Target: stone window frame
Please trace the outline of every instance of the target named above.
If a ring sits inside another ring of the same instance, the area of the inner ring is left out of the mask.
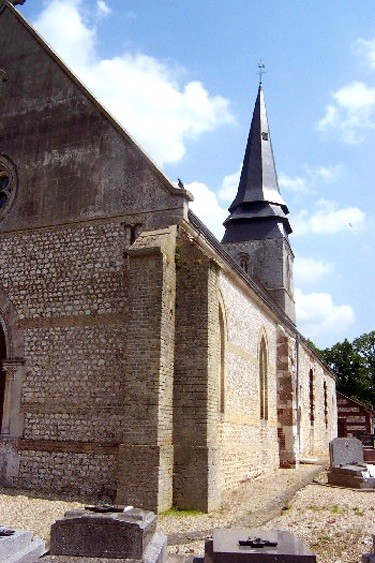
[[[315,381],[314,372],[313,368],[310,368],[309,373],[309,412],[310,426],[312,427],[314,426],[315,416]]]
[[[246,274],[250,274],[250,258],[248,254],[244,252],[242,252],[237,255],[237,259],[238,263],[241,268]]]
[[[220,346],[219,357],[219,410],[221,415],[224,415],[225,411],[226,403],[225,399],[226,393],[226,386],[225,363],[226,341],[226,327],[225,310],[223,304],[219,300],[218,318],[219,316],[219,342]]]
[[[259,370],[259,397],[260,419],[262,421],[268,421],[269,416],[268,399],[268,350],[266,337],[263,333],[260,339],[258,352]]]
[[[5,155],[0,153],[0,200],[1,198],[1,194],[5,196],[6,200],[3,206],[0,205],[0,221],[8,214],[12,207],[16,196],[18,185],[18,179],[17,168],[15,164],[9,157]],[[1,178],[8,178],[8,183],[1,187]]]
[[[131,224],[133,223],[123,223],[123,225],[125,236],[125,242],[127,247],[133,246],[132,245],[141,233],[143,229],[143,224],[138,222],[138,223]]]
[[[1,94],[3,89],[3,85],[7,82],[8,79],[7,74],[4,69],[1,69],[0,67],[0,96]]]
[[[22,384],[26,374],[26,363],[24,357],[25,346],[24,342],[23,331],[20,327],[19,318],[13,305],[5,293],[0,288],[0,325],[5,337],[6,353],[6,358],[2,360],[2,365],[6,374],[5,387],[5,391],[3,399],[3,417],[2,421],[0,439],[5,437],[16,438],[22,436],[24,421],[20,406],[21,404],[21,396]]]
[[[327,383],[325,379],[323,382],[323,390],[324,410],[324,419],[326,430],[328,427],[328,394]]]

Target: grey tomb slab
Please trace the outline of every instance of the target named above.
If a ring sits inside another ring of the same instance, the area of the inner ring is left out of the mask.
[[[205,563],[298,563],[316,563],[316,556],[295,536],[289,532],[277,530],[241,529],[218,529],[213,531],[211,554],[210,549],[207,545],[206,550]],[[239,540],[245,540],[249,538],[259,538],[277,543],[276,547],[267,547],[259,548],[243,547],[238,544]]]

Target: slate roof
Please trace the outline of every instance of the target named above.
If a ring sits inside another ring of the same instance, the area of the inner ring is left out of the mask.
[[[229,208],[230,214],[224,223],[226,231],[222,242],[232,242],[256,239],[286,237],[292,232],[287,215],[289,211],[280,193],[272,147],[263,88],[260,83],[259,87],[243,162],[240,180],[236,197]]]

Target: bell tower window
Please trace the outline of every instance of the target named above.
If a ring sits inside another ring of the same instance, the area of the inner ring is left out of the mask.
[[[239,264],[241,268],[245,273],[249,273],[250,271],[249,258],[248,254],[244,253],[241,253],[237,255],[237,261]]]

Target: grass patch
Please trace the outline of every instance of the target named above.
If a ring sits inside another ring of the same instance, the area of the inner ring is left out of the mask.
[[[347,515],[348,513],[348,508],[346,507],[341,506],[337,504],[333,504],[328,507],[328,511],[332,514],[341,515]]]
[[[307,509],[312,511],[313,512],[317,512],[322,511],[326,508],[316,505],[307,505]]]
[[[348,507],[339,505],[340,504],[334,504],[327,506],[320,506],[312,504],[305,507],[313,512],[322,512],[327,511],[332,514],[337,515],[347,515],[349,511]]]
[[[171,508],[161,513],[161,516],[174,517],[178,516],[179,517],[195,517],[204,515],[205,513],[201,511],[197,510],[181,510],[177,508]]]

